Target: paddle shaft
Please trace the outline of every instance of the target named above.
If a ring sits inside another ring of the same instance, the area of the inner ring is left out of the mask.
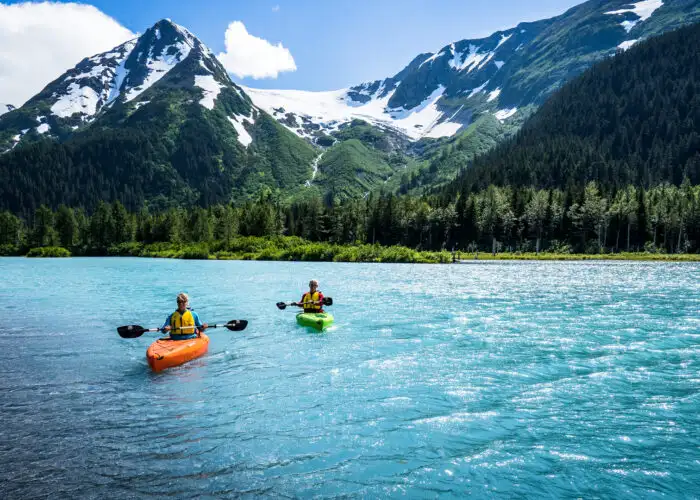
[[[286,306],[297,305],[297,306],[301,306],[307,304],[314,304],[331,305],[327,302],[329,302],[330,298],[325,296],[323,301],[315,301],[297,302],[285,303]]]
[[[145,329],[139,325],[126,325],[117,328],[119,335],[123,338],[136,338],[148,332],[162,332],[167,331],[162,328]],[[248,321],[246,320],[232,320],[224,324],[213,324],[207,325],[207,329],[212,328],[224,327],[232,331],[242,331],[247,327]],[[166,330],[170,332],[174,331],[179,332],[185,330],[193,330],[197,328],[205,329],[194,325],[192,326],[187,326]]]
[[[198,328],[205,329],[203,326],[199,326],[196,325],[192,326],[184,326],[177,328],[169,330],[170,331],[189,330]],[[207,329],[214,328],[225,327],[228,325],[226,324],[208,324],[206,328]],[[149,331],[158,331],[161,329],[149,329],[151,330],[146,330]]]

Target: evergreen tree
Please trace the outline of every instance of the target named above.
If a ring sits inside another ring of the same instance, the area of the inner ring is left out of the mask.
[[[77,244],[79,236],[79,230],[73,209],[65,206],[66,205],[60,205],[55,217],[55,226],[60,246],[67,248],[71,248]]]

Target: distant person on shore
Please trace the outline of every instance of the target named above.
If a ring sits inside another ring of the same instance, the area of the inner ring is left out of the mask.
[[[186,340],[202,336],[200,333],[208,327],[207,323],[202,323],[196,312],[192,311],[189,307],[189,299],[188,295],[184,293],[180,293],[177,297],[177,302],[178,308],[166,320],[162,328],[163,332],[170,332],[170,338],[174,340]]]
[[[309,291],[305,293],[299,303],[294,302],[290,305],[294,306],[303,307],[305,313],[324,313],[323,307],[322,309],[324,296],[318,289],[318,280],[312,279],[309,283]]]

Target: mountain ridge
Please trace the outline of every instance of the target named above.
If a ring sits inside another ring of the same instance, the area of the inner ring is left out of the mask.
[[[451,137],[464,130],[482,114],[491,113],[502,123],[532,106],[539,106],[552,92],[596,62],[628,48],[641,39],[700,20],[700,2],[696,0],[589,0],[549,19],[519,23],[515,27],[498,31],[484,38],[459,40],[446,45],[436,52],[420,54],[394,76],[337,90],[320,92],[247,88],[255,104],[265,110],[298,135],[314,142],[325,134],[333,134],[342,124],[362,118],[376,126],[402,132],[411,140]]]

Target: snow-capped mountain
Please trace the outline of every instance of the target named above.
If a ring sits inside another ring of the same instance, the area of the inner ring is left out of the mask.
[[[208,205],[229,202],[236,197],[256,194],[262,187],[281,188],[300,186],[312,175],[312,162],[318,155],[309,144],[286,129],[266,113],[253,105],[249,97],[234,83],[211,51],[186,29],[168,20],[161,20],[137,38],[104,53],[87,58],[52,82],[20,108],[0,116],[0,179],[13,178],[0,205],[20,212],[41,203],[93,207],[101,200],[117,199],[135,209],[147,202]]]
[[[392,77],[331,92],[306,92],[290,90],[245,89],[256,105],[265,110],[300,136],[310,138],[335,131],[346,122],[359,118],[378,126],[401,131],[412,140],[451,136],[473,122],[478,115],[489,113],[502,122],[508,120],[520,110],[541,104],[552,92],[596,62],[628,48],[639,40],[700,19],[700,0],[590,0],[556,17],[536,22],[522,23],[511,29],[497,32],[486,38],[461,40],[450,44],[433,53],[420,54],[398,74]]]
[[[232,82],[224,69],[208,48],[185,28],[167,20],[161,20],[138,38],[127,42],[107,52],[87,58],[51,83],[19,109],[19,112],[0,120],[0,152],[26,139],[41,136],[63,139],[94,121],[112,108],[121,107],[123,112],[132,113],[149,104],[154,96],[163,92],[170,92],[177,88],[192,90],[200,94],[199,105],[212,111],[221,93],[228,94],[230,124],[242,145],[247,146],[252,140],[244,124],[252,124],[258,112],[241,90]]]

